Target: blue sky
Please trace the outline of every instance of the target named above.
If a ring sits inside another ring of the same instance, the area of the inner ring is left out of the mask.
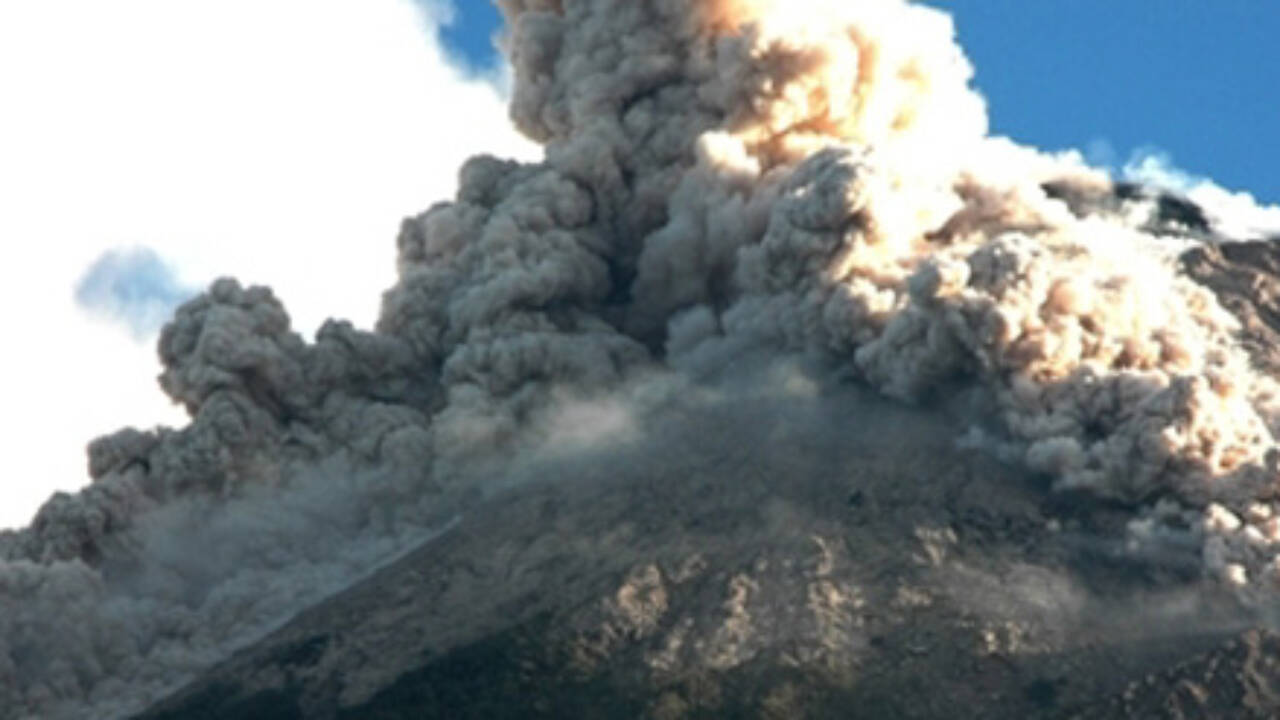
[[[1176,165],[1192,174],[1208,176],[1229,189],[1248,190],[1265,203],[1280,203],[1280,51],[1280,0],[935,0],[929,3],[954,14],[961,42],[977,69],[976,83],[989,100],[993,131],[1046,149],[1079,148],[1094,161],[1122,165],[1136,149],[1153,148],[1168,153]],[[494,8],[483,0],[460,0],[454,26],[444,29],[444,43],[478,67],[496,63],[490,39],[500,20]]]
[[[496,63],[497,59],[492,40],[502,20],[494,4],[489,0],[452,0],[456,9],[451,23],[442,29],[441,34],[445,45],[457,54],[467,59],[470,64],[479,67],[487,67]]]
[[[75,299],[80,306],[124,326],[138,339],[149,339],[170,318],[174,309],[182,302],[198,293],[200,288],[187,286],[179,279],[177,270],[152,248],[138,246],[107,251],[92,264],[76,286]]]

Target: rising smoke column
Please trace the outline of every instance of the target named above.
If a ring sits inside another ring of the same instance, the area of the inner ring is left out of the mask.
[[[125,430],[90,444],[91,487],[49,500],[28,529],[0,537],[0,705],[10,717],[96,717],[137,707],[293,612],[426,537],[488,490],[479,479],[538,444],[546,411],[567,397],[604,396],[640,376],[692,383],[745,350],[805,355],[897,399],[925,404],[959,393],[974,395],[969,441],[1009,456],[1071,488],[1154,508],[1133,527],[1148,534],[1164,520],[1204,517],[1206,567],[1239,580],[1262,575],[1272,562],[1275,386],[1251,369],[1231,318],[1208,293],[1175,274],[1162,230],[1081,200],[1106,194],[1109,180],[1070,157],[1047,156],[986,135],[985,111],[947,15],[899,1],[737,0],[498,0],[511,29],[506,48],[516,71],[512,119],[546,150],[539,164],[475,157],[460,169],[458,197],[405,221],[397,242],[399,275],[372,333],[331,321],[307,344],[270,291],[223,280],[180,309],[161,334],[162,388],[192,416],[183,429]],[[1244,516],[1254,535],[1236,533]]]

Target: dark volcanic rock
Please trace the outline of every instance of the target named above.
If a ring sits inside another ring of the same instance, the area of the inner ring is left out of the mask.
[[[1204,209],[1186,197],[1170,191],[1153,188],[1137,183],[1123,182],[1083,185],[1065,181],[1044,182],[1041,187],[1049,197],[1063,201],[1077,218],[1093,215],[1120,215],[1133,206],[1146,208],[1146,219],[1142,226],[1142,230],[1159,235],[1187,237],[1202,240],[1210,240],[1215,237],[1214,228]]]
[[[1241,321],[1244,341],[1256,363],[1269,372],[1280,372],[1280,289],[1280,244],[1273,239],[1246,242],[1208,243],[1190,250],[1182,256],[1182,268],[1191,278],[1214,291],[1221,304]]]
[[[1203,717],[1234,717],[1244,685],[1218,681],[1247,675],[1251,654],[1241,654],[1239,609],[1184,574],[1191,558],[1135,558],[1119,541],[1126,511],[1073,513],[1068,502],[1045,503],[1044,482],[954,445],[955,431],[938,411],[905,408],[844,387],[829,389],[819,409],[762,420],[745,401],[706,410],[698,437],[658,428],[645,447],[554,465],[560,476],[540,478],[472,509],[454,530],[296,620],[138,718],[215,718],[983,718],[1164,717],[1160,699],[1194,681]],[[1268,694],[1253,693],[1249,707],[1280,711]],[[668,447],[660,461],[634,454]],[[839,422],[847,434],[812,432]],[[1221,658],[1210,672],[1198,658]]]
[[[1270,631],[1250,630],[1212,650],[1168,670],[1131,683],[1122,694],[1087,716],[1095,718],[1160,718],[1241,720],[1275,718],[1280,707],[1280,635]]]

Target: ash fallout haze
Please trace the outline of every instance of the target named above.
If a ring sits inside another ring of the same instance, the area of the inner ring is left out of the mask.
[[[84,2],[0,7],[0,97],[12,111],[0,119],[0,233],[13,241],[3,313],[13,338],[3,379],[11,465],[0,535],[0,719],[134,717],[329,599],[379,578],[414,551],[470,541],[502,498],[572,477],[588,483],[688,481],[727,498],[742,488],[840,487],[876,475],[875,452],[924,501],[973,462],[1060,514],[1030,522],[1051,552],[1024,558],[994,540],[986,561],[1024,568],[1083,548],[1183,571],[1179,594],[1229,593],[1250,618],[1265,616],[1280,589],[1280,338],[1256,292],[1276,279],[1268,252],[1280,236],[1274,98],[1266,65],[1278,13],[1271,5],[1164,3],[1156,19],[1127,5],[1071,4],[1071,13],[1004,4],[791,0],[498,0],[497,12],[433,1]],[[764,567],[734,585],[725,623],[683,646],[690,627],[672,629],[653,677],[683,664],[726,675],[769,656],[776,643],[750,615],[770,576]],[[1023,613],[1103,634],[1129,601],[1059,579],[1012,598],[950,597],[983,617]],[[843,587],[825,578],[793,627],[818,627],[808,661],[836,673],[856,650],[874,586]],[[949,587],[978,587],[938,549],[956,538],[873,496],[887,523],[900,516]],[[371,680],[344,687],[332,707],[359,707],[381,687]],[[1172,37],[1183,37],[1201,55],[1148,58]],[[1213,77],[1216,32],[1233,75]],[[626,581],[661,585],[670,573],[656,567]],[[1154,107],[1151,135],[1135,135],[1135,117]],[[761,439],[749,449],[715,437],[719,432]],[[760,513],[786,514],[766,491]],[[1171,631],[1135,624],[1138,640]],[[658,633],[659,617],[632,634]]]

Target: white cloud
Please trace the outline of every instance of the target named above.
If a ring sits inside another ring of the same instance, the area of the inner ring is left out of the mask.
[[[1234,192],[1220,186],[1210,179],[1193,174],[1176,166],[1169,153],[1150,147],[1136,150],[1120,172],[1122,178],[1182,194],[1203,209],[1217,231],[1235,239],[1248,240],[1280,235],[1280,206],[1260,204],[1249,192]]]
[[[301,328],[310,333],[326,316],[343,316],[367,326],[375,316],[378,296],[393,279],[394,237],[401,218],[451,194],[459,162],[480,150],[528,157],[531,149],[510,130],[494,80],[470,77],[444,55],[433,30],[447,14],[444,4],[387,0],[15,0],[0,5],[0,234],[6,278],[0,285],[0,320],[8,336],[0,378],[7,470],[0,493],[0,527],[22,524],[53,489],[73,489],[87,482],[83,446],[89,438],[127,424],[143,426],[180,419],[153,382],[158,369],[153,350],[75,307],[75,284],[90,263],[111,247],[146,245],[174,262],[184,283],[202,285],[222,273],[275,287]]]

